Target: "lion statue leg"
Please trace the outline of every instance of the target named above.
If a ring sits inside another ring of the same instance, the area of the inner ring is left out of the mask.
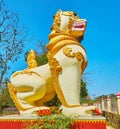
[[[58,97],[60,100],[63,106],[61,107],[62,109],[63,114],[69,115],[73,115],[73,116],[77,115],[81,115],[81,112],[79,112],[81,106],[80,105],[80,82],[83,71],[86,64],[86,56],[85,52],[80,46],[74,45],[67,45],[56,54],[56,55],[52,58],[57,60],[55,61],[58,63],[53,63],[58,65],[57,66],[53,66],[53,65],[50,67],[54,67],[52,73],[53,73],[53,77],[55,82],[54,84]],[[61,70],[58,75],[57,70],[56,71],[54,70],[60,67],[61,65]]]
[[[41,107],[37,107],[36,103],[35,103],[36,101],[41,99],[42,98],[43,98],[46,93],[46,82],[43,77],[42,77],[38,74],[34,72],[29,71],[29,72],[25,70],[25,71],[18,72],[13,74],[11,78],[11,82],[15,90],[16,95],[15,93],[16,98],[17,98],[17,102],[15,102],[16,105],[19,110],[21,115],[28,114],[26,115],[33,114],[31,115],[35,114],[35,111],[40,110],[42,108],[44,108],[41,102]],[[12,99],[15,101],[16,99]]]

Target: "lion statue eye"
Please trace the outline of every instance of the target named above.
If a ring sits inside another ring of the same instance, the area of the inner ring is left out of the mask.
[[[74,16],[77,16],[77,13],[75,12],[73,12]]]

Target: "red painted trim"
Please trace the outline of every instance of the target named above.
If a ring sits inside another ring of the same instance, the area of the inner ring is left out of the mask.
[[[70,129],[106,129],[106,124],[105,120],[75,120],[74,124],[70,126]],[[25,126],[28,126],[29,124],[31,125],[37,122],[36,120],[0,120],[0,129],[25,129]]]

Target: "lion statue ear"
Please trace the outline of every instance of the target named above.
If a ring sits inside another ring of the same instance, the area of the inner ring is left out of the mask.
[[[51,29],[51,33],[56,33],[60,32],[60,29],[59,29],[61,22],[61,18],[62,10],[58,10],[56,14],[55,15],[54,17],[53,15],[54,22]]]
[[[55,16],[60,16],[62,14],[62,10],[60,8],[60,11],[59,9],[53,17],[54,20]]]
[[[57,13],[62,14],[62,10],[60,8],[57,12]]]

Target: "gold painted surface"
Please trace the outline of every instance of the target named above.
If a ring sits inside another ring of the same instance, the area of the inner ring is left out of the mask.
[[[38,64],[36,60],[36,54],[32,49],[29,53],[27,58],[28,68],[33,68],[38,66]]]
[[[49,37],[50,41],[48,45],[46,45],[46,48],[50,51],[47,53],[49,53],[53,56],[62,48],[67,45],[77,45],[84,49],[85,50],[81,44],[76,40],[77,39],[73,37],[69,34],[60,33],[58,34],[53,34],[49,35]]]
[[[72,58],[76,57],[76,53],[72,52],[72,48],[68,47],[64,47],[63,49],[63,53],[67,56]]]
[[[55,95],[55,89],[53,83],[52,78],[50,78],[46,80],[46,85],[47,89],[46,87],[46,93],[44,97],[39,100],[38,100],[34,103],[38,106],[43,106],[44,104],[45,103],[53,99]]]
[[[74,12],[70,11],[68,12],[62,12],[62,14],[66,16],[70,16],[74,14]]]
[[[44,106],[44,102],[45,103],[53,99],[55,95],[55,92],[49,92],[51,93],[46,93],[44,97],[39,100],[35,101],[35,105],[40,106]]]
[[[31,123],[36,122],[38,121],[42,123],[42,119],[41,120],[35,119],[35,118],[29,118],[29,119],[22,118],[23,119],[15,117],[15,118],[13,117],[12,119],[11,118],[6,118],[4,119],[2,118],[2,119],[0,119],[0,122],[31,122]],[[79,123],[80,122],[81,123],[82,122],[82,123],[106,123],[106,120],[103,119],[92,119],[92,118],[91,119],[87,119],[86,118],[82,120],[78,118],[74,119],[74,123]],[[14,119],[13,118],[14,118]]]

